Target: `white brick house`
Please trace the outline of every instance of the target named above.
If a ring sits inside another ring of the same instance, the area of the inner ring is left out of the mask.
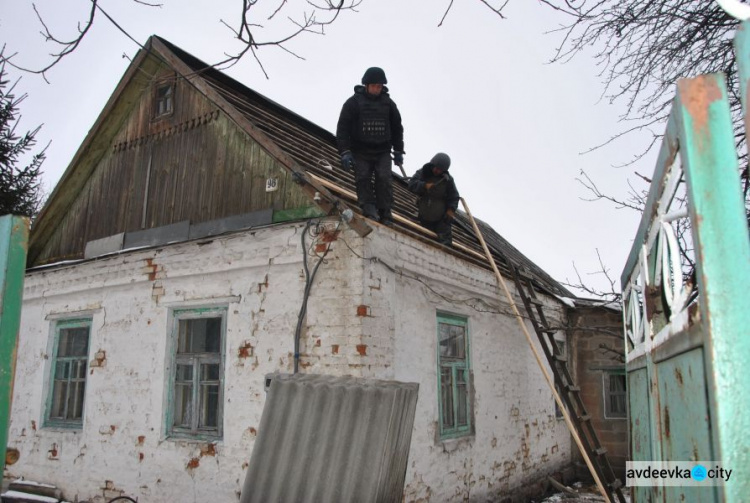
[[[70,501],[105,501],[122,494],[144,502],[237,501],[264,404],[264,378],[268,373],[294,371],[294,336],[306,286],[304,256],[311,270],[326,253],[310,288],[300,334],[300,372],[381,378],[420,383],[420,389],[404,494],[405,501],[521,500],[538,491],[547,475],[571,465],[573,444],[564,423],[556,418],[553,398],[515,320],[499,296],[494,275],[478,254],[479,246],[462,219],[457,226],[454,249],[443,248],[405,222],[413,219],[412,201],[401,179],[395,179],[399,225],[391,229],[357,218],[347,225],[338,213],[349,200],[353,180],[339,170],[320,169],[320,159],[338,167],[331,135],[213,70],[197,74],[201,62],[155,36],[137,57],[46,206],[32,234],[19,342],[9,446],[20,458],[4,474],[56,484]],[[566,323],[566,309],[555,296],[568,292],[484,225],[496,258],[524,263],[538,278],[540,292],[561,326]],[[165,103],[175,108],[164,120]],[[165,102],[165,81],[172,99]]]

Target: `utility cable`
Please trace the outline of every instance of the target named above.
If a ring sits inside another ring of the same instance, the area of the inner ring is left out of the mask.
[[[308,220],[302,233],[301,238],[301,242],[303,254],[303,267],[305,274],[305,287],[294,336],[294,374],[298,374],[299,368],[301,331],[303,322],[306,316],[307,306],[314,279],[318,271],[326,256],[330,250],[330,246],[327,246],[325,251],[319,257],[316,252],[314,254],[319,258],[311,272],[308,265],[308,256],[310,251],[307,247],[305,238],[314,222],[316,226],[314,237],[317,237],[320,233],[319,226],[321,221]],[[340,220],[336,229],[340,228]],[[314,246],[314,240],[311,246]]]

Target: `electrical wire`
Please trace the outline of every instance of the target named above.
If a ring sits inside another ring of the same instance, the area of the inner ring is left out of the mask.
[[[332,247],[326,245],[326,249],[320,256],[314,251],[315,239],[308,250],[305,238],[313,224],[316,226],[315,233],[310,236],[315,238],[321,234],[320,227],[321,220],[308,220],[302,233],[301,238],[301,242],[303,253],[303,267],[305,274],[305,287],[294,336],[294,374],[298,374],[299,368],[301,331],[303,323],[306,316],[307,309],[307,305],[315,277],[321,265],[325,262],[325,258]],[[318,260],[311,272],[308,263],[308,257],[311,255],[316,256]],[[334,233],[339,230],[341,223],[340,219]]]

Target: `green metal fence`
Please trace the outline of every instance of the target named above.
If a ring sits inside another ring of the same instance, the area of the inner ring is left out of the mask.
[[[750,494],[750,407],[746,406],[750,385],[750,303],[747,296],[750,285],[750,238],[724,75],[712,74],[679,81],[643,217],[622,277],[624,322],[627,353],[631,461],[715,461],[733,472],[731,479],[722,486],[679,487],[639,487],[634,490],[635,501],[747,501]],[[747,94],[750,63],[750,25],[744,22],[735,40],[743,98]]]

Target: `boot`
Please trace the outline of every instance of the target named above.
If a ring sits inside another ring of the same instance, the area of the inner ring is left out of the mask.
[[[385,226],[392,227],[393,223],[392,214],[390,210],[379,210],[380,223]]]
[[[368,218],[377,222],[380,220],[377,210],[373,204],[364,204],[362,207],[362,212],[364,217]]]

